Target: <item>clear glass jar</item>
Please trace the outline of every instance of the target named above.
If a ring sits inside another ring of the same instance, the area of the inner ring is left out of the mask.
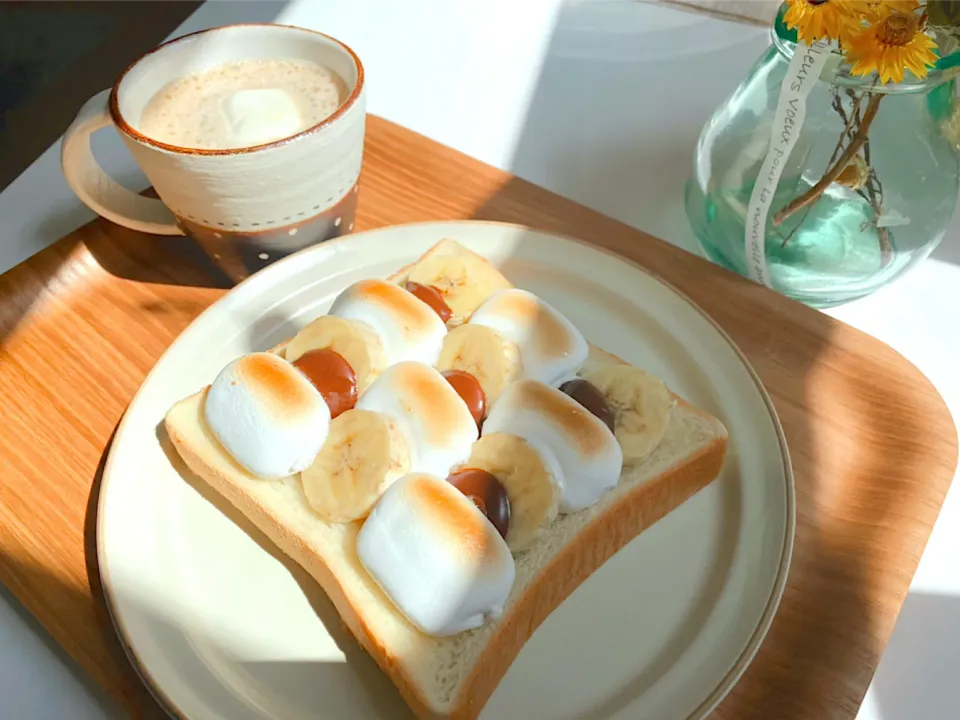
[[[960,106],[955,93],[956,69],[935,69],[921,81],[909,74],[902,84],[878,86],[873,77],[854,77],[841,65],[830,82],[818,81],[807,99],[806,117],[794,148],[787,157],[767,218],[764,248],[772,288],[816,307],[828,307],[870,294],[925,258],[940,242],[955,210],[960,190]],[[772,45],[752,67],[747,77],[704,126],[696,151],[694,174],[686,188],[686,212],[705,254],[714,261],[749,278],[744,235],[749,203],[762,163],[768,151],[774,114],[795,47],[796,35],[783,24],[784,5],[772,27]],[[775,224],[776,214],[816,184],[837,156],[839,140],[852,137],[846,129],[851,112],[863,114],[872,93],[883,94],[858,157],[816,201]]]

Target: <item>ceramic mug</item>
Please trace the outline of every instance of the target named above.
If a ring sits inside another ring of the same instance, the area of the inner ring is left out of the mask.
[[[120,225],[146,233],[192,236],[230,277],[239,280],[283,256],[317,242],[353,229],[365,127],[364,71],[358,56],[342,42],[309,29],[271,24],[227,25],[171,40],[140,57],[121,74],[111,89],[100,92],[84,105],[63,137],[60,162],[67,182],[82,201],[100,215]],[[271,58],[305,59],[327,66],[346,82],[348,96],[336,111],[325,120],[289,138],[239,149],[190,149],[152,140],[136,130],[141,114],[148,101],[169,81],[232,61]],[[112,124],[154,188],[159,200],[136,194],[111,179],[97,163],[90,148],[91,134]]]

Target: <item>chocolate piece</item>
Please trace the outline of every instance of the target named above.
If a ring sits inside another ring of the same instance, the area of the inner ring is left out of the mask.
[[[433,287],[413,282],[406,282],[405,289],[433,309],[445,324],[449,321],[453,314],[452,310],[446,303],[440,291]]]
[[[509,526],[510,514],[510,503],[505,488],[494,475],[484,470],[476,468],[466,468],[449,476],[447,480],[462,493],[474,502],[494,526],[501,536],[505,538]]]
[[[321,394],[328,405],[332,419],[354,407],[358,398],[358,389],[356,375],[352,368],[342,356],[330,349],[319,349],[306,352],[293,363],[311,382]]]
[[[575,400],[592,414],[602,421],[613,433],[615,424],[614,415],[602,392],[590,382],[581,378],[576,378],[561,385],[559,389]]]
[[[442,374],[464,402],[479,427],[485,414],[486,406],[486,399],[482,388],[475,377],[464,371],[453,369],[442,372]]]

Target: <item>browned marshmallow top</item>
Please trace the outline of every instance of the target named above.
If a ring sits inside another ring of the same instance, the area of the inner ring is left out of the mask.
[[[516,389],[518,402],[520,406],[543,415],[546,420],[556,425],[577,448],[581,455],[589,457],[605,451],[609,444],[609,433],[596,423],[596,418],[581,405],[564,393],[536,381],[528,380],[520,380]]]
[[[316,393],[310,385],[304,382],[298,371],[288,362],[276,356],[265,353],[255,353],[242,357],[236,362],[234,383],[243,383],[265,411],[277,416],[287,417],[295,421],[297,416],[315,411]]]
[[[432,308],[414,295],[402,288],[389,282],[378,279],[370,279],[361,281],[355,285],[358,296],[391,313],[394,317],[395,321],[402,325],[405,331],[415,333],[419,331],[426,332],[434,326],[436,315]]]
[[[489,522],[469,499],[448,483],[439,483],[431,476],[417,476],[407,487],[412,503],[419,509],[421,519],[431,525],[431,533],[438,542],[449,543],[465,558],[478,562],[495,556],[495,541],[498,539]]]

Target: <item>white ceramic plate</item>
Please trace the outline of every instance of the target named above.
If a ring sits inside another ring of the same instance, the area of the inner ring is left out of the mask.
[[[718,416],[729,429],[731,444],[722,477],[620,551],[557,609],[527,643],[488,704],[481,718],[560,720],[616,718],[667,720],[704,717],[732,687],[755,653],[771,621],[784,586],[793,539],[794,491],[785,444],[772,406],[754,373],[728,338],[692,303],[635,265],[579,242],[509,225],[461,222],[392,227],[322,244],[280,262],[244,282],[201,315],[163,355],[135,397],[117,433],[103,477],[98,520],[98,550],[103,582],[120,636],[148,686],[171,713],[193,720],[400,718],[410,715],[387,679],[343,631],[330,604],[315,584],[199,483],[184,480],[172,464],[157,428],[170,404],[208,384],[225,363],[242,353],[269,348],[327,309],[337,293],[352,280],[395,272],[442,238],[451,237],[493,260],[515,284],[541,295],[565,313],[592,342],[661,376],[675,392]]]

